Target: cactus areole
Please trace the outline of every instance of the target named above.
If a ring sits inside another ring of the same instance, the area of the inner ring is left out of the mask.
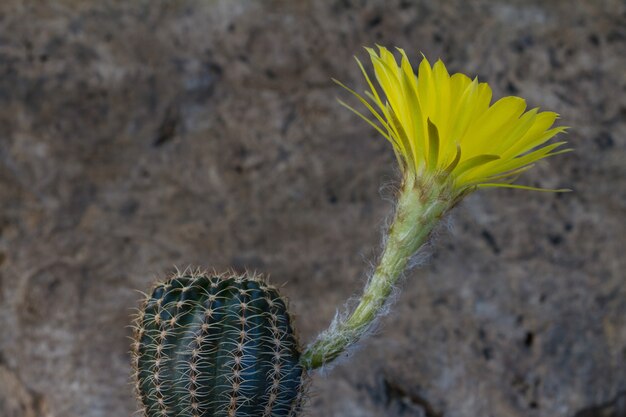
[[[274,289],[255,276],[213,276],[202,273],[184,274],[176,275],[156,286],[138,314],[133,352],[136,375],[136,389],[146,417],[271,417],[294,416],[299,412],[302,395],[303,367],[299,364],[300,350],[295,338],[285,302]]]

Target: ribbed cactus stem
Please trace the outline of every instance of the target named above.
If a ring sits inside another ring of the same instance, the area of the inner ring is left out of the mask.
[[[316,369],[333,361],[363,336],[383,310],[394,287],[405,269],[410,259],[420,247],[424,245],[441,218],[459,200],[449,192],[449,187],[432,179],[427,181],[422,179],[418,180],[413,175],[407,175],[403,180],[398,199],[395,215],[386,237],[384,250],[379,263],[373,275],[368,282],[358,304],[350,315],[335,322],[325,331],[306,349],[301,358],[302,365],[308,369]]]
[[[240,276],[197,273],[183,274],[176,275],[155,287],[145,301],[136,321],[136,331],[133,349],[136,374],[136,390],[143,408],[143,417],[292,417],[299,413],[303,392],[303,369],[299,362],[300,351],[292,327],[286,304],[275,289],[256,277],[247,274]]]

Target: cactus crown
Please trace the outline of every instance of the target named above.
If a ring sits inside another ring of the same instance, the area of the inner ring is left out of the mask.
[[[247,274],[240,276],[233,274],[221,275],[185,272],[177,274],[156,286],[146,300],[136,319],[133,349],[136,389],[145,417],[261,417],[295,416],[299,410],[303,393],[303,368],[299,363],[300,353],[285,302],[274,288],[255,275]]]

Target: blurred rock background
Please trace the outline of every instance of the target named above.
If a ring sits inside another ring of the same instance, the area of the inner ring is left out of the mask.
[[[2,0],[0,14],[0,417],[75,417],[128,416],[137,409],[129,381],[129,317],[141,291],[177,266],[194,265],[264,271],[289,296],[305,343],[325,327],[343,301],[358,292],[377,253],[383,221],[392,208],[378,190],[396,179],[392,149],[370,128],[335,102],[346,94],[330,80],[332,76],[363,90],[363,81],[351,56],[366,58],[361,46],[377,44],[406,47],[417,64],[420,50],[432,60],[442,57],[452,72],[462,71],[491,83],[495,97],[519,93],[532,106],[559,111],[576,152],[546,161],[523,177],[524,184],[575,188],[574,194],[553,194],[498,190],[475,193],[454,212],[452,229],[439,234],[430,263],[409,273],[393,314],[383,319],[378,332],[349,359],[314,381],[307,415],[340,417],[401,416],[444,417],[626,417],[626,142],[626,4],[620,0],[286,1],[40,1]]]

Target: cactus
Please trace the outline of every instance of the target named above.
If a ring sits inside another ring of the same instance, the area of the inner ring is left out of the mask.
[[[137,390],[145,417],[269,417],[296,416],[301,407],[304,381],[308,372],[328,365],[361,339],[388,307],[390,295],[416,252],[426,245],[443,217],[468,195],[480,188],[504,187],[534,190],[539,188],[512,184],[515,179],[535,162],[571,149],[556,150],[566,142],[544,143],[566,127],[550,128],[558,115],[552,112],[525,111],[525,101],[517,97],[506,97],[491,105],[491,88],[460,73],[450,76],[441,60],[433,66],[424,58],[416,75],[404,51],[399,65],[391,51],[379,46],[378,52],[367,47],[382,93],[375,87],[359,60],[359,65],[371,90],[363,96],[338,81],[372,113],[372,120],[345,103],[341,103],[363,118],[391,142],[402,172],[394,218],[384,239],[383,253],[358,302],[348,314],[341,315],[301,353],[293,331],[286,305],[276,290],[253,275],[209,275],[205,273],[178,274],[154,288],[137,317],[134,350]],[[560,192],[567,189],[538,190]]]
[[[146,299],[136,318],[133,349],[136,389],[145,417],[271,417],[296,416],[302,403],[304,370],[299,363],[300,349],[295,337],[286,304],[277,291],[255,275],[218,275],[195,272],[178,274],[157,285]]]

